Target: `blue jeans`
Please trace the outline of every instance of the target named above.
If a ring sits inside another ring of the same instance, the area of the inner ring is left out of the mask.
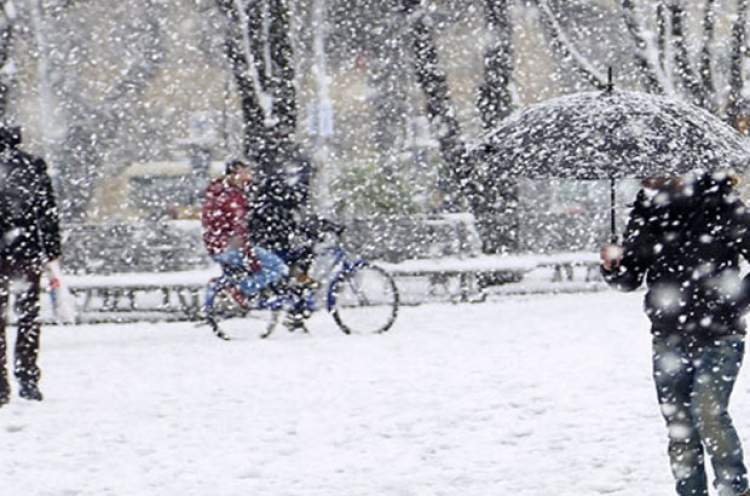
[[[743,460],[742,447],[727,410],[731,393],[743,359],[744,351],[744,337],[740,335],[727,336],[700,343],[678,336],[657,336],[653,340],[653,373],[660,405],[669,433],[669,454],[672,471],[676,481],[677,494],[681,496],[708,496],[707,480],[704,462],[704,449],[708,454],[715,474],[714,485],[721,496],[735,496],[748,489],[747,473]]]
[[[260,271],[248,273],[242,277],[238,286],[244,295],[249,297],[255,295],[269,285],[279,281],[283,277],[288,274],[288,269],[281,258],[274,254],[270,251],[256,246],[254,249],[255,255],[261,267]],[[242,254],[239,250],[231,250],[214,256],[213,259],[221,265],[225,272],[232,272],[243,271],[246,266],[245,260]]]

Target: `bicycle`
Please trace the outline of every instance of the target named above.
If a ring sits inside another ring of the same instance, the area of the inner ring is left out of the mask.
[[[260,335],[261,339],[269,337],[277,327],[281,313],[287,313],[285,324],[290,331],[309,332],[304,322],[324,305],[340,330],[346,334],[381,333],[387,332],[393,325],[398,315],[399,293],[393,277],[383,269],[362,258],[354,258],[341,246],[342,230],[336,232],[337,243],[318,254],[317,263],[324,264],[327,255],[333,260],[315,278],[322,283],[317,288],[297,285],[290,275],[255,295],[247,297],[240,289],[241,275],[224,273],[208,282],[205,313],[206,320],[216,336],[225,340],[232,340],[231,336],[224,330],[231,326],[235,329],[245,327],[249,318],[264,316],[266,321],[265,329]]]

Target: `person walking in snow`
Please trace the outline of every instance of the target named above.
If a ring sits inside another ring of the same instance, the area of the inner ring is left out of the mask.
[[[225,273],[237,277],[241,282],[240,286],[245,296],[252,296],[267,286],[281,279],[288,271],[286,266],[280,258],[269,250],[251,243],[248,227],[248,205],[247,194],[252,180],[249,166],[242,161],[232,160],[227,163],[224,175],[210,183],[206,191],[202,208],[203,241],[210,256],[221,265]]]
[[[15,304],[18,315],[18,328],[14,357],[14,373],[20,384],[20,397],[31,400],[43,400],[38,385],[41,374],[37,364],[41,327],[39,322],[41,278],[44,267],[61,257],[61,245],[57,206],[50,178],[44,160],[21,151],[18,147],[21,141],[20,128],[0,128],[0,406],[10,400],[10,387],[8,379],[5,330],[8,309],[10,281],[16,279],[23,283],[23,289]]]
[[[739,257],[750,259],[750,213],[734,191],[735,178],[725,172],[669,178],[651,178],[644,181],[629,218],[622,246],[610,245],[603,247],[601,253],[601,269],[606,282],[622,291],[632,291],[640,287],[645,277],[648,290],[645,297],[645,309],[650,320],[653,339],[653,373],[659,404],[668,429],[668,451],[678,496],[709,495],[703,452],[708,454],[715,475],[714,485],[722,496],[750,495],[741,444],[728,412],[729,399],[744,356],[746,327],[743,317],[749,293],[739,276]]]

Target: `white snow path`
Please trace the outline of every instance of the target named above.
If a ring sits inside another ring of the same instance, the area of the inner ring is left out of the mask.
[[[44,403],[30,403],[16,398],[0,411],[0,494],[7,496],[46,495],[211,495],[379,495],[410,496],[445,495],[581,496],[598,494],[654,496],[672,493],[663,426],[650,377],[650,338],[639,295],[608,293],[521,297],[477,305],[430,305],[403,309],[395,328],[385,336],[346,336],[337,331],[326,314],[316,315],[309,336],[280,333],[265,341],[250,338],[226,343],[189,324],[82,326],[44,329],[42,355]],[[750,444],[750,397],[744,371],[735,391],[731,410],[743,440]]]

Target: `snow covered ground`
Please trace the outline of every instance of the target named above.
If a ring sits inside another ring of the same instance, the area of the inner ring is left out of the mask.
[[[0,411],[0,493],[5,496],[48,495],[212,495],[364,495],[409,496],[448,495],[579,496],[603,494],[652,496],[671,494],[672,486],[666,455],[666,437],[650,378],[650,341],[639,295],[605,294],[514,296],[476,305],[436,304],[404,308],[392,332],[381,336],[344,336],[325,314],[315,315],[309,336],[280,332],[264,342],[249,334],[227,343],[188,323],[62,327],[45,327],[42,355],[44,403],[28,403],[16,398]],[[741,435],[750,447],[750,386],[743,372],[731,407]]]

